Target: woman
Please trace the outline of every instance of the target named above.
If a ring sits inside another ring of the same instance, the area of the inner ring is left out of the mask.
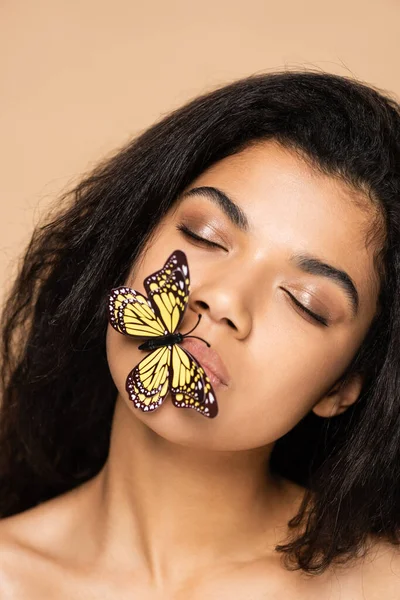
[[[373,88],[343,77],[313,71],[277,73],[246,78],[198,98],[160,121],[84,179],[43,226],[35,230],[3,313],[3,402],[1,424],[1,589],[3,598],[179,598],[392,599],[400,597],[399,523],[400,519],[400,435],[398,386],[400,378],[400,116],[398,103]],[[139,340],[120,335],[107,320],[109,291],[124,284],[144,294],[143,282],[176,250],[184,251],[190,268],[191,290],[179,332],[192,332],[211,344],[218,381],[214,378],[219,414],[208,420],[195,411],[177,409],[169,399],[151,413],[136,409],[125,388],[126,376],[144,356]]]

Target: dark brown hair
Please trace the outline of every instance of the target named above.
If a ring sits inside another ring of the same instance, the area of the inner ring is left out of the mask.
[[[400,106],[389,95],[352,79],[325,73],[291,71],[252,76],[203,95],[159,121],[96,169],[58,202],[43,224],[36,228],[19,265],[19,272],[5,302],[2,318],[2,410],[0,424],[0,515],[12,515],[75,487],[98,473],[107,458],[112,417],[117,393],[108,368],[105,349],[107,293],[122,284],[149,236],[186,186],[210,165],[258,140],[274,139],[306,156],[315,167],[368,194],[383,217],[384,229],[371,222],[371,231],[380,241],[375,263],[380,282],[380,309],[344,376],[361,370],[366,378],[359,401],[344,414],[332,419],[320,419],[311,413],[276,444],[271,461],[271,468],[309,488],[302,510],[291,521],[292,541],[277,547],[294,565],[311,574],[321,572],[333,561],[350,560],[372,534],[398,543],[400,512]]]

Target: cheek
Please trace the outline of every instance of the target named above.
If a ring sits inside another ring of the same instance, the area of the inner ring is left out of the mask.
[[[230,439],[234,443],[235,449],[248,449],[263,446],[275,442],[293,428],[309,411],[313,405],[306,391],[292,393],[282,385],[280,390],[275,392],[271,389],[247,388],[237,401],[232,397],[222,404],[221,409],[224,414],[224,428]]]
[[[313,407],[326,393],[347,365],[351,356],[344,353],[341,346],[328,349],[320,344],[306,343],[304,338],[296,343],[293,337],[286,338],[281,331],[278,335],[265,337],[271,341],[257,352],[252,352],[246,364],[236,370],[235,384],[226,403],[226,428],[234,433],[237,445],[259,446],[274,442],[293,428]]]

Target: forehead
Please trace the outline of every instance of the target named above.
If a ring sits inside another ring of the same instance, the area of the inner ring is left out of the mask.
[[[369,299],[373,304],[376,299],[378,283],[373,262],[373,254],[376,248],[376,243],[367,244],[367,233],[374,221],[376,209],[366,195],[351,188],[342,180],[319,172],[311,166],[294,151],[283,147],[274,141],[267,141],[252,146],[213,165],[199,176],[189,187],[212,186],[220,189],[242,208],[249,222],[249,230],[245,233],[239,233],[259,254],[283,251],[281,253],[304,252],[314,254],[350,273],[365,301]],[[193,196],[186,201],[193,204]],[[207,201],[199,199],[199,206]],[[213,215],[219,210],[212,207]]]

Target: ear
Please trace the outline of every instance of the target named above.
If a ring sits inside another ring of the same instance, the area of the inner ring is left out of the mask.
[[[332,387],[330,391],[311,409],[317,415],[323,417],[331,417],[341,414],[347,410],[347,408],[355,403],[359,396],[362,388],[363,378],[361,374],[355,373],[346,379],[342,379]]]

